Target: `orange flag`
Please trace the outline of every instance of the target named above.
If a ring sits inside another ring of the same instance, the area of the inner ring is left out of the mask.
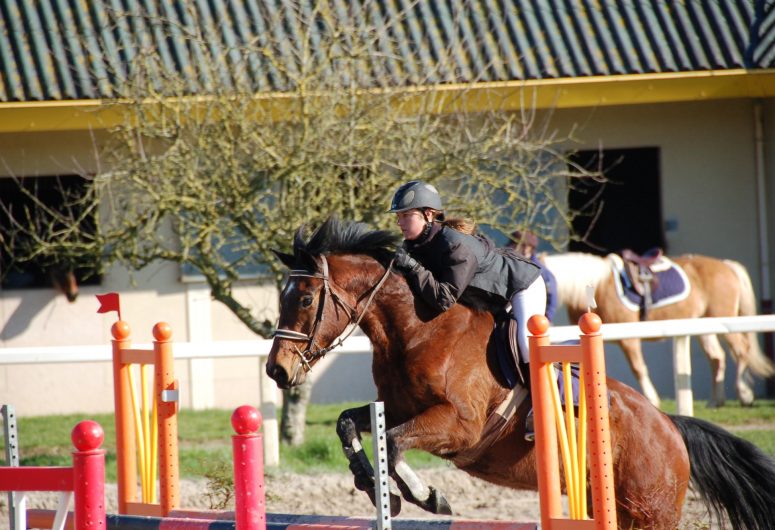
[[[100,306],[96,313],[105,313],[115,311],[118,313],[118,319],[121,320],[120,304],[119,299],[119,294],[115,292],[99,295],[95,295],[100,303]]]

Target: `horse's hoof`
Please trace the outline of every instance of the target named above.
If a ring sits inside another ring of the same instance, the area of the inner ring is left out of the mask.
[[[373,497],[374,485],[374,480],[370,477],[362,475],[354,475],[354,487],[360,491],[371,491],[370,497]]]
[[[402,505],[401,501],[401,497],[391,492],[390,493],[390,511],[391,517],[395,517],[399,515],[401,511]],[[376,495],[376,491],[374,488],[366,489],[366,491],[373,505],[377,507]]]
[[[441,493],[430,485],[430,494],[427,501],[428,505],[429,505],[427,509],[433,513],[443,515],[452,515],[452,510],[450,505]]]

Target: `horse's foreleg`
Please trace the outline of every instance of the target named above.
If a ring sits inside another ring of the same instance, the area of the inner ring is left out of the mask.
[[[395,481],[404,498],[409,501],[425,510],[435,514],[439,514],[452,515],[452,510],[448,502],[442,494],[432,486],[427,486],[402,457],[394,466],[390,474]]]
[[[725,404],[725,391],[724,387],[725,369],[725,353],[716,334],[710,335],[699,335],[698,339],[707,357],[710,364],[711,374],[711,397],[707,404],[709,408],[723,407]]]
[[[337,432],[342,444],[343,451],[348,460],[350,469],[354,477],[354,484],[357,489],[366,492],[374,505],[376,506],[376,499],[374,471],[361,443],[361,432],[371,432],[371,421],[369,404],[361,407],[346,410],[341,413],[337,421]],[[391,516],[399,515],[401,507],[401,498],[392,491],[390,495]]]
[[[409,421],[388,430],[387,437],[391,477],[395,480],[405,500],[413,503],[427,511],[437,514],[452,514],[452,509],[442,494],[432,486],[426,485],[404,460],[403,455],[407,449],[419,449],[441,457],[450,457],[475,445],[482,426],[473,421],[463,421],[458,411],[450,403],[431,407]]]
[[[620,345],[624,353],[633,374],[636,378],[643,394],[655,407],[660,408],[660,398],[650,378],[647,366],[643,357],[640,339],[624,339],[620,341]]]

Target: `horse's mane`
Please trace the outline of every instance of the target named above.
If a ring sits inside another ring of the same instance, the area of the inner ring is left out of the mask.
[[[305,239],[306,226],[302,225],[297,231],[294,237],[293,248],[294,256],[298,264],[304,264],[304,256],[316,256],[334,253],[356,253],[369,255],[383,264],[387,264],[393,255],[400,238],[397,234],[384,230],[374,230],[364,223],[352,221],[341,221],[335,217],[330,217],[315,229],[309,238]]]
[[[556,278],[559,302],[570,308],[582,310],[587,308],[587,299],[586,288],[589,284],[595,287],[612,274],[609,262],[605,257],[579,252],[571,252],[571,253],[547,255],[542,256],[543,262]]]

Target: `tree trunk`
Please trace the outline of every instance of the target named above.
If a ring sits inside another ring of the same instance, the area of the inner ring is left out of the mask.
[[[310,379],[307,379],[307,381],[301,385],[283,391],[283,402],[281,424],[281,441],[286,444],[293,446],[301,445],[304,441],[304,436],[306,416],[306,410],[310,399],[312,386]]]

